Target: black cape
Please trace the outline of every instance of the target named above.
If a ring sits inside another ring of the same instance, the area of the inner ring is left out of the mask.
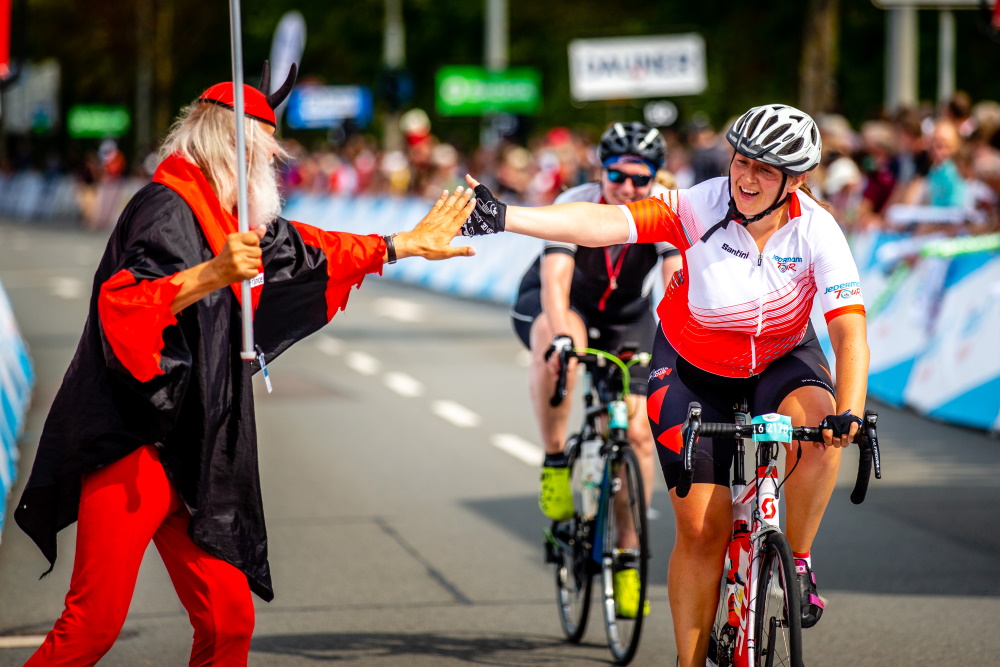
[[[137,338],[162,336],[162,348],[152,367],[160,373],[142,382],[122,362],[104,329],[124,326],[116,322],[102,322],[99,306],[101,287],[117,276],[146,288],[164,282],[177,272],[213,258],[202,223],[185,200],[199,195],[188,192],[184,196],[155,181],[138,192],[127,206],[114,229],[94,279],[89,315],[77,350],[45,423],[30,478],[14,513],[17,524],[34,540],[51,564],[56,560],[56,533],[76,520],[83,474],[120,459],[143,445],[157,444],[167,473],[191,513],[189,534],[198,546],[244,571],[253,592],[268,602],[273,598],[260,486],[251,377],[260,367],[241,360],[242,330],[240,305],[231,288],[219,289],[176,315],[176,324],[152,325],[149,331],[115,331],[119,339],[134,340],[138,350],[150,345]],[[255,340],[269,362],[292,344],[322,327],[346,301],[348,292],[369,272],[381,271],[385,243],[378,237],[324,232],[279,218],[271,224],[262,242],[264,279],[255,313]]]

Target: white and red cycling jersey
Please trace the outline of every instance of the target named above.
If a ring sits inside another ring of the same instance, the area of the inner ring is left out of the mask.
[[[702,370],[729,377],[750,377],[763,371],[770,363],[786,354],[803,340],[807,327],[814,297],[817,293],[827,322],[841,314],[852,312],[865,314],[858,271],[844,235],[832,215],[809,197],[791,192],[788,203],[788,221],[769,238],[761,252],[748,230],[734,222],[706,234],[728,215],[729,179],[722,177],[701,183],[689,189],[669,192],[662,198],[650,198],[622,206],[630,223],[630,243],[669,241],[683,254],[683,269],[673,276],[657,309],[664,335],[680,356]]]

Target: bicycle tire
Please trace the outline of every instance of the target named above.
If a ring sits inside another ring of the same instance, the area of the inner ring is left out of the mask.
[[[778,531],[767,534],[763,547],[760,572],[755,597],[751,601],[755,610],[756,664],[760,667],[802,667],[801,614],[798,585],[792,552],[786,537]]]
[[[590,521],[590,527],[577,513],[567,521],[554,523],[552,532],[564,537],[553,546],[556,562],[555,569],[556,598],[561,626],[568,641],[572,643],[579,643],[584,635],[590,612],[594,571],[589,546],[585,533],[594,524]],[[574,506],[579,508],[579,471],[575,447],[567,447],[574,495]]]
[[[611,460],[613,474],[611,492],[606,502],[602,502],[600,523],[603,522],[603,552],[601,565],[602,605],[608,642],[615,664],[626,665],[634,658],[640,639],[645,613],[649,553],[647,523],[647,509],[641,471],[635,454],[630,446],[621,446]],[[635,570],[639,577],[637,612],[633,617],[621,616],[616,608],[614,592],[615,574],[628,569]],[[635,546],[624,549],[618,548],[618,536],[624,522],[634,526],[636,534]]]

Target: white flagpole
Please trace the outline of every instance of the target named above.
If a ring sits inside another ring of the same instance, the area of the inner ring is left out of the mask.
[[[245,126],[241,29],[240,0],[230,0],[232,57],[234,92],[234,105],[236,137],[238,190],[238,205],[237,209],[239,232],[244,233],[249,231]],[[246,280],[241,283],[243,332],[243,347],[240,357],[245,360],[251,360],[255,358],[252,315],[252,302],[250,281]]]

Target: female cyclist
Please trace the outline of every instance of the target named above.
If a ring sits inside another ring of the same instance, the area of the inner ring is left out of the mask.
[[[689,401],[701,402],[705,421],[732,421],[735,407],[745,396],[754,414],[777,412],[790,416],[794,425],[822,425],[825,443],[794,447],[802,456],[785,485],[787,536],[794,552],[801,591],[803,627],[815,625],[824,609],[811,568],[810,549],[835,484],[842,451],[857,431],[864,408],[869,354],[866,339],[865,312],[855,263],[837,222],[808,192],[805,175],[820,162],[821,138],[812,117],[794,108],[777,104],[751,108],[734,123],[726,136],[735,149],[727,177],[715,178],[688,189],[620,206],[574,203],[535,208],[507,207],[470,176],[469,184],[476,188],[477,207],[462,233],[481,234],[508,231],[586,246],[667,241],[681,250],[684,268],[674,275],[657,310],[661,321],[655,340],[649,383],[648,414],[673,505],[677,534],[668,570],[668,588],[680,666],[705,666],[723,562],[732,527],[728,472],[734,451],[733,441],[703,439],[691,492],[681,500],[674,489],[680,476],[681,427]],[[836,357],[836,384],[809,322],[812,301],[818,293]]]

